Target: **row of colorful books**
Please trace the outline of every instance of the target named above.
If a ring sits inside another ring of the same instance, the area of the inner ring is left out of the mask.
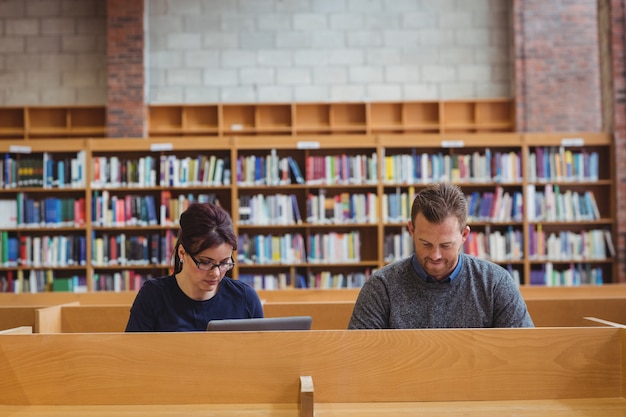
[[[282,235],[265,234],[250,235],[247,233],[240,233],[238,237],[238,249],[237,253],[238,261],[243,264],[294,264],[306,262],[305,247],[305,241],[302,234],[296,234],[286,233]]]
[[[351,262],[360,260],[360,240],[358,232],[346,233],[331,232],[311,235],[305,246],[302,234],[266,235],[250,235],[246,233],[240,234],[240,261],[247,263],[277,263],[288,264],[305,262]],[[0,254],[4,266],[50,267],[85,266],[87,257],[85,236],[77,235],[11,236],[8,231],[1,231],[0,236]],[[128,236],[124,233],[113,235],[93,232],[92,247],[92,258],[94,266],[129,265],[167,265],[176,239],[175,231],[169,229],[161,233],[152,233],[146,236]],[[529,226],[529,254],[532,259],[550,260],[602,259],[615,256],[611,233],[608,229],[596,229],[579,233],[568,231],[545,233],[542,224]],[[521,231],[510,226],[505,230],[472,231],[463,246],[466,253],[498,262],[523,259],[523,235]],[[413,248],[412,238],[405,229],[398,233],[387,234],[384,239],[384,258],[388,261],[411,255]]]
[[[408,184],[438,181],[467,182],[522,182],[521,151],[492,151],[488,148],[481,152],[445,154],[441,152],[419,152],[415,149],[410,153],[383,156],[381,163],[382,181],[387,184]],[[93,174],[91,180],[91,188],[205,185],[228,185],[231,181],[230,159],[213,154],[181,157],[176,155],[144,156],[139,157],[97,156],[92,157]],[[236,162],[236,182],[241,185],[281,185],[293,183],[326,184],[353,184],[376,183],[378,178],[377,155],[310,155],[306,157],[304,176],[297,161],[289,155],[281,158],[274,148],[268,155],[241,155]],[[57,188],[85,186],[85,151],[80,151],[73,155],[56,155],[45,151],[39,156],[6,153],[0,161],[0,188],[34,187]],[[528,156],[528,182],[559,181],[596,181],[599,177],[599,154],[593,151],[575,150],[563,146],[559,147],[537,147],[530,150]]]
[[[155,225],[159,224],[160,217],[157,213],[157,204],[153,194],[136,195],[128,194],[121,196],[115,194],[111,195],[108,190],[93,191],[92,204],[92,224],[96,226],[116,226]]]
[[[50,269],[46,270],[30,270],[26,271],[21,269],[16,271],[10,270],[0,272],[0,293],[31,293],[55,291],[87,292],[87,280],[85,275],[73,275],[66,272],[61,272]]]
[[[78,151],[75,156],[63,155],[44,152],[38,157],[31,154],[23,155],[5,153],[4,158],[0,159],[0,188],[10,189],[20,187],[69,188],[81,188],[85,186],[85,151]]]
[[[173,155],[161,155],[157,157],[149,155],[138,157],[121,158],[116,156],[96,156],[92,158],[93,172],[91,183],[91,188],[145,187],[166,186],[210,186],[229,185],[231,177],[229,163],[229,158],[224,158],[213,155],[203,155],[180,157]]]
[[[510,151],[506,152],[497,151],[493,152],[488,147],[482,152],[445,154],[441,152],[434,153],[430,152],[419,152],[415,149],[410,153],[387,155],[383,158],[381,170],[383,184],[412,184],[436,182],[442,181],[460,183],[482,183],[487,182],[522,183],[522,173],[521,152]]]
[[[377,155],[374,153],[370,155],[310,155],[305,158],[305,167],[304,174],[297,160],[289,156],[280,157],[277,153],[273,148],[268,155],[242,155],[238,157],[236,165],[237,184],[244,186],[252,186],[267,185],[272,186],[285,185],[294,183],[314,185],[353,184],[375,184],[377,180]]]
[[[237,158],[236,165],[236,178],[237,184],[244,186],[251,186],[266,185],[271,186],[286,185],[294,183],[303,184],[305,180],[299,165],[297,161],[290,156],[279,157],[277,153],[276,149],[272,149],[269,154],[263,155],[241,155]]]
[[[160,206],[152,194],[130,194],[116,195],[105,189],[94,191],[92,201],[92,224],[99,226],[176,225],[180,215],[192,201],[220,203],[215,193],[201,194],[188,193],[172,198],[170,191],[162,191]],[[23,193],[18,193],[16,200],[0,199],[0,209],[7,214],[0,222],[3,227],[83,226],[85,222],[85,199],[48,197],[37,199],[28,197]],[[601,219],[593,191],[580,192],[569,190],[561,193],[559,185],[545,184],[542,191],[538,191],[534,185],[527,185],[527,214],[530,221],[580,221]],[[306,204],[307,209],[306,222],[316,224],[373,223],[377,221],[377,195],[373,193],[340,193],[328,196],[326,190],[320,189],[317,195],[312,193],[308,194]],[[281,224],[301,224],[302,220],[296,195],[273,194],[240,195],[239,208],[239,219],[242,224],[266,225]],[[522,222],[523,198],[520,191],[510,193],[500,186],[496,186],[494,191],[467,193],[469,221]],[[383,194],[382,216],[385,223],[404,222],[408,220],[414,189],[401,192]]]
[[[239,196],[239,207],[238,211],[239,217],[239,223],[245,225],[293,225],[302,223],[302,217],[299,209],[296,194],[279,194],[270,195],[260,194],[251,195],[246,194]]]
[[[352,263],[361,261],[361,239],[359,230],[349,232],[338,232],[318,233],[308,236],[308,242],[307,246],[308,252],[308,262],[313,263]]]
[[[348,263],[360,261],[361,248],[360,235],[358,231],[342,233],[336,232],[319,233],[308,236],[306,243],[302,234],[296,234],[286,233],[281,235],[265,234],[250,235],[246,233],[240,234],[238,240],[238,262],[245,264],[295,264],[307,262],[314,263]]]
[[[567,268],[558,270],[551,262],[547,262],[539,269],[535,268],[530,271],[530,285],[561,286],[592,285],[601,285],[604,283],[603,270],[599,267],[594,267],[587,263],[571,263]]]
[[[136,291],[140,289],[144,282],[157,277],[150,273],[149,272],[128,270],[123,270],[121,271],[103,273],[103,272],[94,273],[93,287],[95,291],[111,291],[115,292],[126,291]]]
[[[371,274],[371,270],[368,268],[363,272],[334,273],[330,271],[310,272],[307,276],[306,283],[301,280],[299,288],[339,289],[342,288],[359,288],[363,286],[364,282],[368,279]]]
[[[349,155],[345,154],[335,155],[310,155],[306,157],[306,171],[305,175],[306,183],[312,185],[329,185],[374,184],[378,184],[378,158],[376,152],[369,155],[362,154],[358,155]]]
[[[157,198],[152,194],[117,194],[109,190],[94,190],[92,200],[92,224],[96,226],[112,227],[121,226],[147,226],[151,225],[172,226],[178,225],[180,216],[192,202],[210,202],[221,206],[221,204],[217,195],[213,193],[182,193],[177,196],[166,190],[160,192],[160,204],[157,203]]]
[[[320,189],[318,194],[308,193],[306,203],[306,221],[310,224],[336,224],[377,223],[377,203],[378,199],[376,193],[353,193],[343,192],[328,196],[326,189]],[[239,200],[239,223],[246,225],[289,225],[302,224],[303,221],[296,194],[282,194],[266,195],[261,193],[252,195],[240,195]]]
[[[385,235],[383,245],[384,260],[389,263],[397,260],[411,256],[414,252],[414,242],[412,237],[406,228],[404,228],[398,233],[389,233]]]
[[[578,233],[572,231],[546,232],[541,224],[529,225],[529,258],[532,260],[573,261],[587,259],[601,260],[615,256],[615,250],[612,239],[612,235],[608,229],[596,229],[585,231]]]
[[[28,271],[20,270],[15,271],[9,270],[0,272],[0,293],[33,293],[54,291],[75,292],[87,292],[87,281],[86,276],[82,275],[63,273],[51,269],[43,270],[33,270]],[[155,278],[152,274],[130,270],[123,270],[110,273],[94,273],[94,291],[137,291],[147,279]]]
[[[581,149],[577,151],[567,147],[562,146],[558,147],[553,146],[551,147],[537,147],[530,151],[528,157],[528,182],[557,181],[596,181],[599,177],[599,156],[598,152]]]
[[[471,231],[463,245],[463,249],[465,253],[481,258],[490,260],[494,262],[500,262],[517,261],[522,260],[524,252],[523,237],[522,230],[509,227],[503,231],[499,230],[491,231],[488,229],[484,232]]]
[[[176,235],[174,231],[167,230],[162,233],[151,233],[143,235],[129,235],[124,233],[111,235],[107,233],[99,233],[93,232],[92,243],[92,266],[143,266],[148,265],[163,266],[167,267],[170,264],[171,256],[176,240]]]
[[[376,194],[372,192],[366,193],[353,193],[343,192],[333,195],[328,196],[326,189],[320,189],[318,194],[308,193],[306,204],[307,210],[307,222],[311,224],[343,224],[366,223],[376,223],[378,218],[378,209],[377,211],[378,198]]]
[[[395,192],[387,193],[383,194],[382,199],[382,211],[381,216],[384,223],[404,223],[408,221],[410,217],[412,203],[416,193],[414,186],[410,186],[406,189],[396,188]]]
[[[77,198],[69,197],[56,197],[30,198],[26,193],[20,192],[17,195],[15,200],[4,200],[0,201],[0,206],[7,208],[6,213],[16,213],[8,216],[7,227],[81,227],[85,226],[86,209],[85,205],[86,201],[84,197]]]
[[[34,236],[26,235],[14,236],[4,229],[0,234],[0,256],[3,266],[8,267],[24,266],[29,267],[63,267],[82,266],[86,265],[86,237],[78,235],[52,235]]]
[[[496,186],[494,191],[489,191],[481,192],[475,191],[466,195],[468,207],[468,219],[470,222],[474,221],[489,222],[521,222],[523,219],[523,197],[521,191],[514,191],[510,193],[501,186]]]
[[[593,192],[588,190],[579,192],[574,190],[568,190],[561,192],[559,185],[547,184],[543,186],[543,191],[538,191],[535,185],[529,184],[526,188],[527,209],[526,214],[529,221],[574,221],[597,220],[601,219],[601,214]]]
[[[238,279],[252,286],[257,290],[277,290],[291,288],[317,288],[321,289],[356,288],[360,288],[371,274],[371,269],[367,268],[362,272],[354,272],[338,273],[327,271],[312,272],[308,274],[294,274],[293,285],[290,274],[284,273],[279,273],[275,274],[269,273],[262,274],[254,273],[240,273]]]

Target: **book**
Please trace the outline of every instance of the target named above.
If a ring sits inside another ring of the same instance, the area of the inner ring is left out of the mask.
[[[291,199],[291,203],[293,211],[293,216],[296,223],[297,224],[302,224],[302,219],[296,195],[291,193],[290,197]]]
[[[611,231],[605,228],[604,233],[607,247],[610,257],[614,258],[616,256],[616,252],[612,236]]]
[[[287,158],[289,166],[296,182],[299,184],[303,184],[306,182],[305,181],[300,170],[298,163],[290,156],[287,157]]]
[[[215,185],[221,185],[225,182],[223,181],[224,173],[224,160],[223,158],[219,158],[216,160],[214,174],[212,184]]]

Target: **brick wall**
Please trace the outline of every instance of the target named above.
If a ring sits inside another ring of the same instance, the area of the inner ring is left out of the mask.
[[[618,280],[626,283],[626,85],[625,33],[626,18],[623,0],[513,0],[514,26],[515,80],[515,95],[517,103],[517,126],[520,131],[536,132],[549,131],[613,131],[615,140],[614,164],[616,168],[616,241],[618,261]],[[600,48],[605,39],[600,39],[600,34],[607,37],[609,45],[606,52]],[[608,8],[608,18],[598,15],[598,9],[603,11]],[[602,105],[610,117],[602,116]],[[604,67],[605,78],[601,84],[601,73]]]
[[[174,2],[165,0],[146,0],[149,28],[148,57],[149,74],[148,101],[154,103],[309,101],[412,100],[477,97],[511,97],[510,2],[499,0],[378,0],[245,1],[185,0]]]
[[[104,0],[42,0],[38,1],[2,0],[0,4],[0,106],[102,104],[106,97],[106,9]]]
[[[144,6],[142,1],[114,0],[108,0],[108,38],[107,57],[108,67],[107,112],[107,126],[108,136],[117,138],[126,137],[144,137],[146,130],[146,116],[144,86],[145,81],[144,56],[145,37],[144,32]]]
[[[617,191],[616,195],[617,215],[617,241],[620,281],[626,282],[626,8],[623,0],[608,0],[610,9],[609,18],[611,45],[611,64],[613,76],[612,80],[613,106],[613,126],[615,145],[615,152],[614,161],[616,168],[616,184]]]
[[[515,95],[517,102],[517,130],[530,132],[551,131],[602,131],[602,125],[597,4],[595,0],[514,0]]]

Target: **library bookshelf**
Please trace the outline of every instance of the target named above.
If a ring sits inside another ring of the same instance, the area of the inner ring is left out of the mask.
[[[358,287],[375,270],[412,252],[412,242],[406,228],[413,195],[429,182],[446,180],[457,183],[468,197],[472,232],[464,251],[492,260],[508,269],[522,286],[617,283],[618,279],[613,244],[616,214],[615,187],[611,136],[603,133],[514,133],[511,99],[445,102],[170,105],[149,106],[149,138],[100,138],[94,133],[105,131],[97,109],[77,113],[62,107],[66,125],[58,126],[33,109],[0,109],[0,134],[3,139],[22,131],[20,140],[0,140],[2,184],[0,198],[3,209],[16,211],[2,227],[0,278],[4,291],[20,282],[22,291],[66,290],[91,291],[136,290],[146,278],[169,273],[171,252],[176,239],[178,214],[192,201],[216,201],[231,213],[240,244],[232,277],[244,280],[261,289],[322,288]],[[94,134],[91,138],[67,135],[70,116],[81,115]],[[30,114],[39,116],[39,125],[49,126],[46,139],[31,135]]]

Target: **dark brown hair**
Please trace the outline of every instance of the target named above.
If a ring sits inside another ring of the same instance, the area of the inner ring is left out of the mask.
[[[231,245],[235,251],[238,245],[238,241],[234,231],[232,220],[230,216],[225,210],[218,206],[211,203],[193,203],[181,214],[179,223],[180,227],[176,244],[174,248],[174,265],[175,273],[180,272],[181,268],[178,249],[181,244],[191,255],[197,254],[208,248],[212,248],[226,243]]]
[[[461,231],[466,227],[467,223],[468,210],[466,197],[458,186],[448,183],[434,183],[429,185],[418,193],[413,202],[411,212],[411,219],[414,223],[419,212],[425,217],[428,222],[435,224],[441,224],[444,220],[450,216],[457,217]]]

